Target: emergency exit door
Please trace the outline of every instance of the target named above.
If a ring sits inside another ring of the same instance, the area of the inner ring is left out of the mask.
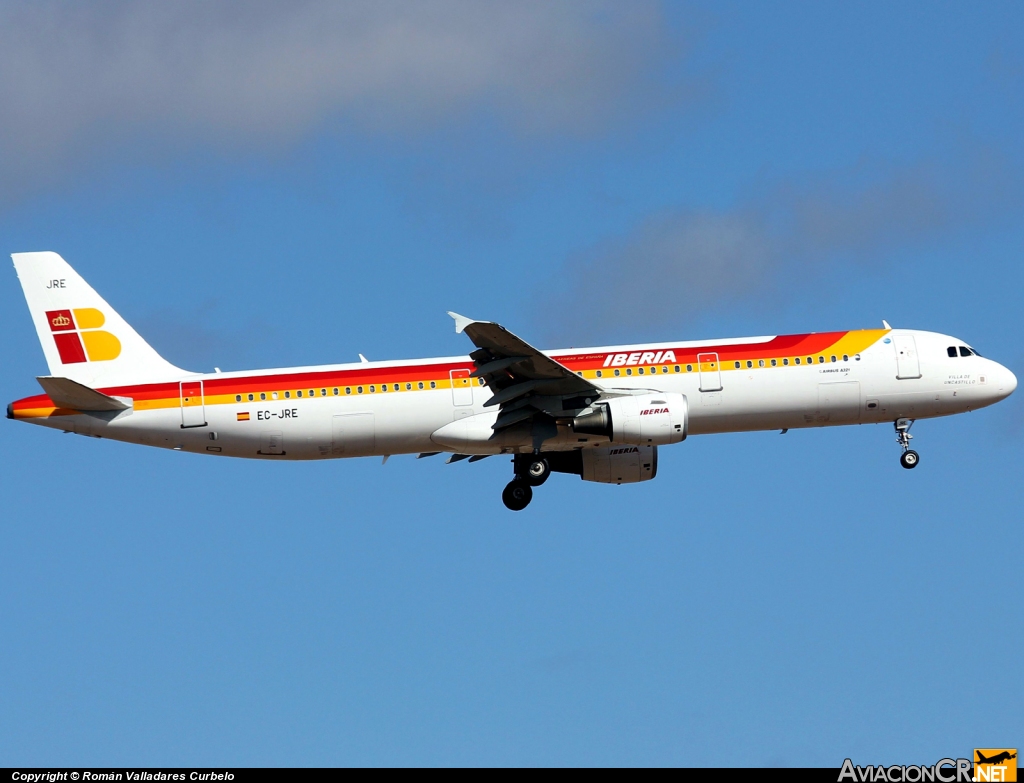
[[[450,377],[453,399],[454,406],[471,406],[473,403],[473,394],[471,372],[467,369],[461,370],[451,370]]]
[[[180,400],[182,420],[181,428],[200,427],[206,426],[203,385],[202,381],[180,382]]]
[[[701,353],[697,355],[700,385],[699,387],[701,392],[716,391],[722,390],[721,373],[719,358],[717,353]]]

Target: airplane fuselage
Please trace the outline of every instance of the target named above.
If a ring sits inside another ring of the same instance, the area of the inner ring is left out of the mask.
[[[437,431],[464,418],[476,423],[476,430],[487,433],[499,411],[484,404],[494,395],[474,373],[474,360],[465,356],[407,361],[375,362],[244,372],[188,374],[146,384],[97,387],[101,393],[126,402],[126,410],[85,413],[57,407],[46,394],[24,398],[8,406],[8,417],[75,433],[204,454],[274,460],[301,460],[444,451],[484,454],[533,452],[537,444],[528,437],[479,438],[454,445]],[[946,416],[987,406],[1009,395],[1017,384],[1012,372],[976,354],[955,338],[925,331],[878,329],[728,340],[631,345],[543,352],[581,377],[608,390],[674,393],[686,396],[689,435],[889,422]],[[564,421],[540,446],[540,451],[565,451],[609,444],[609,437],[580,435]]]

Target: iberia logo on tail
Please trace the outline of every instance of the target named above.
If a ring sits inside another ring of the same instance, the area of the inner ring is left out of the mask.
[[[114,360],[121,354],[121,344],[117,337],[109,332],[99,329],[105,324],[105,317],[100,310],[93,308],[47,311],[46,315],[62,364],[68,364]]]

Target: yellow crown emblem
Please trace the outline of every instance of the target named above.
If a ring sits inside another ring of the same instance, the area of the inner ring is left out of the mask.
[[[63,315],[58,316],[53,318],[52,321],[53,326],[66,326],[70,325],[71,321],[68,317]]]

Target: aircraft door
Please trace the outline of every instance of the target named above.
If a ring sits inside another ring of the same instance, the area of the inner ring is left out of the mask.
[[[180,382],[180,401],[182,420],[181,428],[201,427],[206,426],[203,385],[202,381]]]
[[[461,370],[451,370],[450,375],[453,399],[454,406],[471,406],[473,402],[472,378],[468,369]]]
[[[375,446],[375,427],[374,414],[370,412],[336,415],[332,416],[332,455],[342,457],[368,455],[373,453]]]
[[[916,379],[922,377],[915,340],[913,334],[893,334],[893,341],[897,362],[897,379]]]
[[[834,422],[851,422],[859,419],[861,402],[860,385],[858,381],[819,383],[818,390],[819,406],[818,410],[819,420]]]
[[[258,453],[262,455],[286,455],[283,446],[283,433],[279,431],[268,431],[261,433],[261,447]]]
[[[700,391],[705,392],[722,390],[721,373],[719,358],[717,353],[699,353],[697,356],[699,375]]]

